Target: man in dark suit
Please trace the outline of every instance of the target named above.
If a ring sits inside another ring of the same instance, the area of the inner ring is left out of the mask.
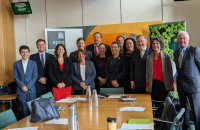
[[[34,54],[33,53],[30,57],[31,60],[33,60],[37,63],[38,69],[38,78],[35,85],[36,85],[36,91],[37,89],[36,96],[39,97],[44,94],[50,91],[51,91],[51,83],[49,79],[49,75],[48,73],[50,60],[53,58],[53,55],[50,54],[45,52],[46,46],[45,40],[42,39],[38,39],[36,42],[36,46],[38,49],[38,53]]]
[[[124,42],[125,38],[122,36],[117,36],[116,41],[117,42],[120,44],[120,54],[124,54],[123,45],[124,47]]]
[[[102,36],[100,32],[95,32],[93,35],[93,37],[94,43],[90,45],[87,46],[86,49],[87,50],[92,52],[92,55],[93,57],[98,55],[98,49],[99,45],[101,42]],[[106,48],[106,52],[105,53],[106,57],[110,57],[112,55],[111,51],[110,46],[109,46],[105,44]]]
[[[177,79],[177,90],[179,95],[180,101],[180,106],[181,108],[185,108],[185,112],[183,116],[184,120],[183,127],[183,129],[188,129],[188,128],[190,124],[190,120],[188,108],[189,102],[191,107],[195,124],[195,126],[196,130],[200,130],[200,48],[189,45],[189,36],[187,32],[183,31],[182,31],[178,33],[177,41],[180,47],[181,48],[174,52],[174,59],[175,61],[178,74]]]
[[[152,50],[146,46],[147,44],[147,37],[144,35],[139,35],[136,37],[136,41],[138,49],[135,51],[133,53],[131,58],[130,73],[131,89],[135,90],[136,93],[146,93],[146,62],[147,56],[151,54],[152,52]]]
[[[85,44],[85,42],[83,38],[78,38],[76,43],[77,43],[78,50],[82,49],[83,50],[84,50]],[[77,56],[77,50],[75,51],[70,53],[70,56],[69,56],[72,62],[72,63],[77,62],[78,62],[78,59],[76,58]],[[87,60],[91,60],[92,58],[92,52],[87,50],[84,51],[88,54],[86,55],[88,55]]]
[[[23,45],[22,47],[21,45],[19,51],[22,58],[21,60],[15,62],[13,66],[13,71],[14,79],[17,85],[17,94],[19,103],[22,109],[23,115],[23,117],[25,117],[29,115],[28,107],[27,106],[26,102],[33,100],[36,98],[36,92],[35,83],[37,79],[38,76],[37,71],[37,66],[36,62],[29,59],[30,50],[28,46]]]

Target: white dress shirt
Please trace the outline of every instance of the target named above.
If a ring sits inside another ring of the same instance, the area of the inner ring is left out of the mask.
[[[22,63],[24,71],[24,74],[26,74],[26,71],[28,63],[28,59],[24,61],[22,58]]]
[[[85,81],[85,65],[80,65],[80,69],[82,81]]]

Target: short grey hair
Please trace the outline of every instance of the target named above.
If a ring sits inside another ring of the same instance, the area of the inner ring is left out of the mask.
[[[138,39],[140,37],[144,37],[146,41],[147,39],[148,38],[144,35],[137,35],[136,39]]]
[[[177,37],[182,33],[186,33],[189,39],[190,39],[189,34],[187,31],[180,31],[177,36]]]

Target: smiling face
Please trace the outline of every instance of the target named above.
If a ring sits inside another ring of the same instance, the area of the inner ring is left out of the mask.
[[[137,37],[136,41],[138,49],[143,50],[145,49],[143,48],[145,48],[147,44],[147,40],[142,36],[138,38]]]
[[[65,52],[64,48],[61,46],[59,46],[57,51],[58,57],[63,57],[63,55]]]
[[[37,47],[39,52],[41,53],[45,52],[46,44],[45,45],[44,41],[40,41],[38,42],[37,43]]]
[[[100,45],[98,49],[99,49],[99,55],[104,55],[106,51],[106,49],[104,45]]]
[[[101,35],[98,33],[96,33],[93,37],[94,43],[96,44],[100,44],[101,42]]]
[[[84,40],[81,40],[77,42],[77,44],[78,50],[83,49],[84,51],[85,44]]]
[[[117,44],[112,44],[111,47],[112,47],[111,50],[113,54],[115,54],[119,53],[120,49],[120,46],[119,48]]]
[[[117,41],[120,45],[121,51],[123,49],[124,39],[121,37],[120,36],[117,40]]]
[[[27,60],[29,57],[30,52],[29,51],[28,49],[22,49],[20,53],[21,56],[23,60]]]
[[[128,41],[127,39],[125,46],[126,44],[127,51],[134,51],[133,47],[134,49],[134,46],[133,41],[129,39]]]
[[[181,49],[182,49],[188,45],[189,43],[189,39],[190,41],[188,34],[183,32],[184,33],[180,33],[177,38],[177,41]]]
[[[85,56],[81,51],[80,53],[79,51],[78,56],[79,61],[84,61],[85,60]]]
[[[158,51],[159,52],[161,48],[160,43],[156,40],[154,40],[152,44],[152,47],[153,51]]]

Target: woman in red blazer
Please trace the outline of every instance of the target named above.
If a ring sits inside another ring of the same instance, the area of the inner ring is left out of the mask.
[[[67,55],[67,52],[65,46],[62,44],[58,44],[55,49],[54,55],[54,59],[51,60],[49,67],[49,71],[50,79],[53,85],[52,88],[53,94],[56,101],[57,101],[66,97],[70,95],[71,95],[71,88],[72,84],[71,80],[72,78],[73,66],[71,62],[71,61]]]

